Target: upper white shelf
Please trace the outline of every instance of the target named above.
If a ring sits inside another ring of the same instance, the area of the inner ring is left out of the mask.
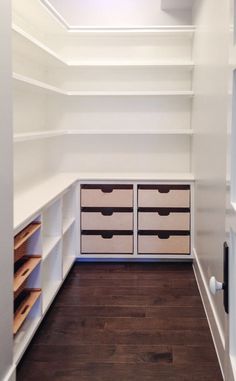
[[[120,91],[67,91],[40,81],[15,73],[13,73],[13,79],[22,83],[40,88],[44,90],[67,96],[107,96],[178,96],[191,97],[195,94],[190,90],[182,91],[140,91],[126,91],[128,90]]]
[[[119,62],[93,60],[89,61],[82,61],[80,60],[74,61],[66,59],[62,56],[51,49],[34,37],[16,25],[14,23],[12,26],[12,30],[26,40],[43,51],[50,56],[58,61],[62,64],[67,66],[90,67],[112,67],[141,66],[139,67],[151,66],[171,68],[187,68],[192,69],[194,65],[193,62],[180,62],[173,61],[169,62],[151,61],[141,62],[122,60]],[[189,36],[193,34],[194,30],[194,26],[164,26],[162,27],[153,27],[147,28],[143,27],[137,28],[131,28],[127,29],[123,28],[117,29],[99,29],[89,28],[81,29],[80,33],[87,33],[91,34],[98,33],[128,33],[132,35],[143,33],[151,33],[157,35],[163,35],[173,34],[177,33],[177,35]]]
[[[16,143],[29,141],[46,139],[60,136],[64,136],[88,135],[189,135],[193,135],[193,129],[162,129],[164,130],[159,129],[153,130],[155,129],[141,129],[143,130],[137,129],[138,130],[130,129],[122,130],[94,129],[93,130],[89,129],[85,130],[79,129],[77,130],[51,130],[34,132],[22,133],[14,134],[14,142]]]

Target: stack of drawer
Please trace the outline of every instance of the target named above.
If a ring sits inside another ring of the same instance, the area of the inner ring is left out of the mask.
[[[133,185],[110,185],[105,184],[93,185],[81,185],[81,254],[133,254]]]
[[[185,255],[190,253],[190,185],[138,185],[138,254],[153,254],[174,255],[181,254]]]

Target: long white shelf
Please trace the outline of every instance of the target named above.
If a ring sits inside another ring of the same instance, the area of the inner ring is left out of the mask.
[[[147,129],[140,130],[128,129],[124,130],[120,129],[121,130],[96,129],[92,130],[86,129],[88,130],[61,130],[57,131],[53,130],[23,133],[14,134],[14,142],[17,143],[30,141],[35,140],[39,140],[62,136],[70,135],[74,136],[79,135],[193,135],[193,129],[165,129],[161,130]]]
[[[46,83],[23,75],[17,73],[13,73],[12,77],[14,78],[12,79],[20,82],[24,84],[32,86],[37,87],[44,90],[53,92],[64,95],[67,95],[67,92],[59,88]]]
[[[194,96],[193,91],[188,90],[184,91],[176,91],[172,90],[174,91],[69,91],[68,90],[67,95],[72,96],[102,96],[104,97],[109,96],[165,96],[179,96],[190,97]]]
[[[37,140],[46,139],[54,137],[61,136],[65,135],[65,131],[62,131],[48,130],[46,131],[40,131],[34,132],[22,133],[14,134],[14,142],[24,142],[28,141]]]
[[[57,93],[62,95],[71,96],[104,96],[102,97],[111,96],[164,96],[162,97],[169,96],[176,96],[189,97],[193,97],[194,93],[190,90],[180,91],[140,91],[67,91],[38,80],[15,73],[13,73],[13,79],[27,85],[34,86],[42,89],[48,91]]]
[[[16,25],[14,23],[12,26],[12,30],[19,35],[55,59],[62,64],[67,66],[90,67],[148,67],[171,68],[183,68],[192,70],[195,64],[191,61],[188,62],[184,61],[169,61],[165,62],[157,61],[149,60],[151,61],[136,61],[132,60],[110,61],[93,60],[89,61],[84,61],[80,60],[74,61],[66,59],[62,56],[58,54],[34,37]],[[81,33],[127,33],[131,34],[140,33],[148,33],[163,34],[171,33],[171,35],[174,33],[192,35],[195,29],[191,26],[162,26],[164,27],[136,28],[132,28],[128,29],[123,28],[113,29],[102,29],[86,28],[81,29]]]

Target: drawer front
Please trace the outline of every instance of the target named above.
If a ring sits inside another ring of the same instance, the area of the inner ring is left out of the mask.
[[[179,213],[171,212],[166,215],[161,215],[157,212],[138,212],[138,228],[141,230],[190,230],[190,213]]]
[[[105,192],[101,189],[85,189],[81,188],[81,206],[84,207],[133,207],[133,189],[114,189],[110,192]]]
[[[101,212],[81,212],[81,229],[86,230],[133,230],[133,213],[129,212],[115,212],[110,215],[105,215]]]
[[[133,254],[133,235],[114,235],[110,238],[104,238],[100,235],[81,235],[81,253],[84,254]]]
[[[155,235],[138,235],[138,250],[139,254],[190,254],[190,236],[175,236],[173,235],[166,239],[162,239]]]
[[[139,207],[157,207],[172,208],[176,207],[185,208],[190,208],[190,189],[171,189],[167,192],[164,193],[159,191],[158,189],[138,189],[138,203]]]

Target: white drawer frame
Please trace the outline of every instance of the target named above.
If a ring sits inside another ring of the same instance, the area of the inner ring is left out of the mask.
[[[105,181],[90,181],[79,181],[78,186],[89,184],[92,185],[101,185],[99,184],[110,185],[112,184],[117,185],[133,185],[134,199],[133,209],[134,211],[134,222],[133,226],[134,230],[134,253],[132,254],[81,254],[80,250],[81,244],[81,236],[80,231],[81,227],[80,220],[80,216],[78,219],[78,243],[79,251],[77,259],[80,261],[83,260],[85,261],[89,259],[96,259],[97,261],[102,260],[102,261],[107,260],[109,261],[119,259],[130,261],[146,261],[151,260],[155,261],[159,260],[166,261],[188,261],[194,258],[193,252],[194,242],[194,221],[193,217],[194,207],[194,182],[188,181],[127,181],[129,180],[121,181],[111,181],[113,180]],[[186,255],[150,254],[138,254],[138,185],[165,185],[190,185],[190,236],[191,240],[190,249],[191,247],[190,254]],[[78,205],[80,205],[80,188],[78,191],[79,196]],[[77,213],[80,215],[80,206]]]

